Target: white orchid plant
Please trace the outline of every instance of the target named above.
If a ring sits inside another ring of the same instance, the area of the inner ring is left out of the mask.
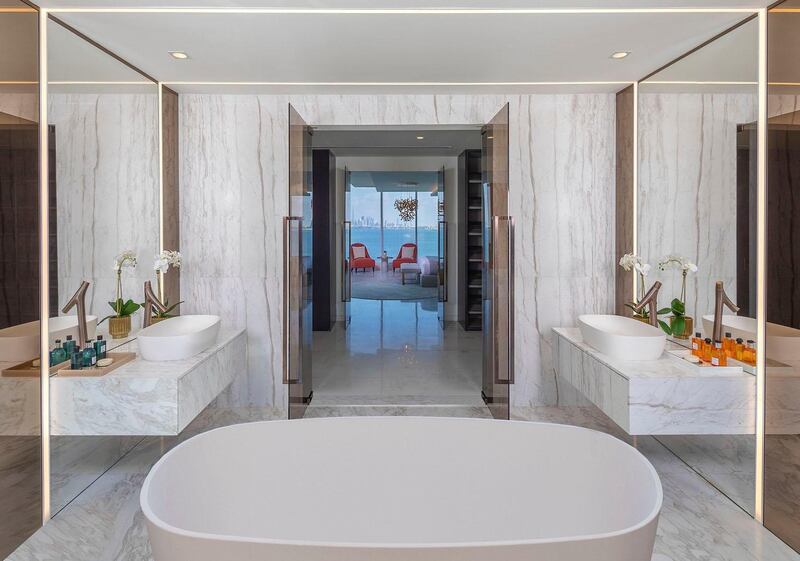
[[[108,302],[115,314],[102,319],[101,322],[112,317],[124,317],[133,315],[141,306],[130,299],[126,301],[123,300],[122,274],[124,269],[134,269],[137,264],[137,256],[133,250],[125,250],[114,258],[113,269],[116,274],[116,300]]]
[[[690,261],[687,257],[676,254],[670,254],[665,256],[659,261],[658,266],[661,271],[676,270],[681,271],[682,279],[680,298],[674,298],[671,302],[670,308],[665,309],[666,313],[671,313],[673,318],[670,326],[663,322],[659,322],[663,330],[670,335],[683,336],[686,324],[686,293],[687,277],[689,273],[696,273],[698,269],[697,265]]]
[[[638,299],[624,305],[633,311],[634,316],[645,320],[649,317],[647,309],[637,312],[635,308],[639,301],[644,297],[645,291],[645,281],[652,268],[649,264],[645,263],[641,257],[632,253],[627,253],[620,259],[619,264],[624,270],[629,272],[634,271],[639,275],[639,292]]]
[[[171,267],[176,269],[180,269],[182,262],[182,254],[178,251],[164,250],[155,256],[153,268],[159,281],[159,286],[161,286],[161,280]],[[172,313],[183,301],[177,303],[172,305],[165,299],[163,303],[166,309],[163,312],[154,308],[153,317],[164,318],[175,317]]]

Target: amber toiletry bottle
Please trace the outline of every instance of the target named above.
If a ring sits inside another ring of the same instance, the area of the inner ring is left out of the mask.
[[[726,332],[725,337],[723,341],[723,350],[725,354],[728,358],[733,358],[735,354],[735,343],[730,332]]]
[[[702,352],[701,359],[706,362],[711,362],[712,358],[712,342],[710,338],[706,338],[703,343],[702,348]]]
[[[743,352],[743,362],[744,362],[750,365],[756,365],[756,358],[757,354],[754,340],[748,340]]]
[[[700,358],[702,354],[702,347],[703,341],[700,332],[696,332],[694,336],[691,341],[691,354],[696,356]]]
[[[714,347],[712,351],[712,355],[711,362],[712,366],[727,366],[727,356],[723,348],[723,345],[721,341],[718,340],[714,342]]]
[[[744,348],[745,348],[744,344],[743,339],[737,338],[735,342],[735,353],[733,358],[739,361],[743,361]]]

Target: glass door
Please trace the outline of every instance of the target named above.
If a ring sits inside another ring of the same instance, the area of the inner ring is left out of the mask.
[[[509,165],[509,108],[507,103],[482,130],[482,176],[484,217],[483,226],[483,357],[482,395],[494,418],[508,419],[510,411],[510,385],[514,383],[513,341],[514,337],[513,314],[513,281],[514,237],[513,218],[508,215]]]
[[[312,398],[311,346],[312,342],[312,228],[312,154],[311,129],[293,107],[289,104],[289,215],[284,218],[284,276],[283,382],[288,385],[288,418],[301,418]]]
[[[351,189],[351,177],[350,172],[345,166],[344,175],[344,218],[342,224],[341,231],[342,247],[341,245],[342,257],[341,298],[344,308],[344,325],[345,329],[349,328],[351,317],[352,283],[352,273],[350,259],[350,248],[353,242],[352,237]]]
[[[447,250],[448,242],[448,226],[445,213],[445,185],[444,178],[445,170],[444,166],[437,173],[437,190],[438,238],[438,291],[437,295],[438,303],[438,317],[441,328],[444,329],[446,324],[445,321],[446,306],[448,298],[448,268]]]

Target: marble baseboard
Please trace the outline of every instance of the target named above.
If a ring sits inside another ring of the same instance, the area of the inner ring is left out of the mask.
[[[583,343],[579,329],[555,329],[558,352],[557,370],[559,377],[569,383],[627,432],[632,435],[731,434],[755,434],[755,377],[746,373],[727,375],[708,374],[700,375],[668,358],[662,358],[656,361],[627,362],[613,360]]]
[[[51,377],[51,431],[53,435],[177,435],[245,369],[247,350],[244,330],[222,328],[217,343],[210,349],[188,359],[177,361],[151,362],[137,359],[102,377]],[[128,351],[136,351],[136,341],[119,348]]]

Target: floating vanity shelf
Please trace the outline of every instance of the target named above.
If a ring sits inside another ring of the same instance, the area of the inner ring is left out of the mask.
[[[578,328],[555,328],[553,337],[555,369],[559,378],[569,384],[631,435],[732,434],[755,434],[756,377],[746,372],[717,371],[712,368],[697,368],[665,355],[654,361],[622,361],[610,358],[585,344]],[[668,350],[678,347],[668,343]]]
[[[177,435],[245,369],[246,353],[245,331],[222,328],[216,343],[208,350],[184,360],[151,362],[137,358],[102,376],[53,376],[50,381],[51,403],[51,434],[56,435]],[[137,342],[133,341],[114,350],[120,352],[137,352]]]

